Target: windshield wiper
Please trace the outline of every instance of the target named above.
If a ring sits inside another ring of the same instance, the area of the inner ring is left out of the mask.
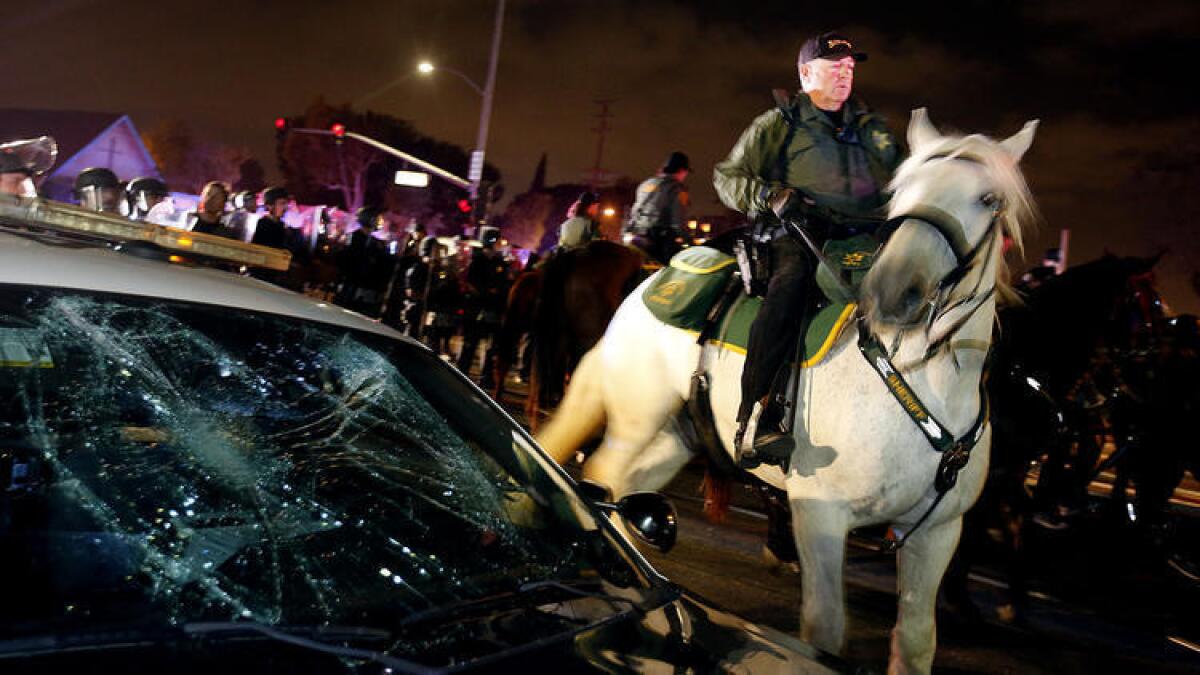
[[[251,621],[229,622],[195,622],[183,624],[181,628],[186,635],[209,636],[223,634],[254,634],[307,649],[346,658],[367,660],[381,664],[401,673],[429,673],[431,669],[417,663],[372,650],[328,644],[313,638],[318,637],[335,640],[358,639],[390,639],[391,635],[388,631],[373,628],[325,626],[277,626]]]
[[[627,598],[583,590],[580,585],[594,585],[599,582],[583,580],[575,581],[541,580],[522,584],[517,589],[479,598],[466,600],[411,613],[398,623],[401,628],[443,620],[489,607],[530,601],[531,596],[551,590],[556,590],[569,595],[602,600],[614,605],[620,603],[628,606],[627,611],[641,611],[637,604]]]

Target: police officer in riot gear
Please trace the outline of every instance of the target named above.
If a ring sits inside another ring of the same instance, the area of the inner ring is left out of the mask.
[[[74,194],[80,206],[89,210],[119,214],[121,202],[123,197],[119,179],[114,172],[107,168],[101,167],[86,168],[78,175],[74,184]]]
[[[495,247],[501,238],[498,228],[482,226],[479,232],[480,247],[474,251],[466,273],[467,282],[473,292],[465,317],[463,342],[457,363],[459,370],[468,375],[474,361],[479,343],[486,337],[493,341],[499,329],[508,293],[508,263]],[[494,343],[485,356],[481,380],[482,385],[490,388],[492,376],[490,365],[494,357]]]
[[[33,177],[44,173],[52,167],[57,157],[57,145],[53,137],[43,136],[38,138],[14,141],[0,145],[0,194],[7,194],[25,197],[37,197],[36,190],[33,183]]]
[[[748,469],[764,461],[781,464],[791,455],[794,439],[761,419],[773,382],[799,340],[802,310],[808,301],[813,261],[804,244],[791,236],[782,221],[802,221],[807,235],[818,245],[857,217],[863,221],[879,216],[886,201],[885,190],[892,173],[903,158],[901,150],[882,119],[851,95],[855,65],[866,58],[845,36],[828,32],[805,41],[796,60],[803,91],[757,118],[742,135],[728,157],[714,168],[714,185],[723,203],[754,218],[757,239],[768,242],[772,271],[762,307],[751,328],[742,381],[742,397],[735,440],[740,464]],[[757,438],[745,438],[749,419],[758,416]],[[813,213],[840,214],[837,224]]]
[[[681,248],[685,237],[684,228],[689,201],[688,191],[683,182],[691,172],[690,161],[686,154],[676,151],[671,153],[657,175],[642,182],[637,189],[635,200],[625,229],[626,241],[637,246],[665,266]]]
[[[254,235],[255,227],[257,223],[255,216],[258,207],[257,194],[251,191],[241,191],[233,195],[232,202],[234,210],[229,219],[229,226],[235,233],[238,239],[244,241],[250,241]]]
[[[169,196],[168,186],[161,180],[151,177],[140,177],[130,181],[126,186],[125,194],[128,218],[139,221],[145,220],[151,209]]]

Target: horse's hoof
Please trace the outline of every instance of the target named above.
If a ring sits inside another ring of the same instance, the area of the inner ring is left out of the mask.
[[[768,546],[764,545],[762,551],[763,558],[769,572],[776,575],[799,575],[801,570],[798,562],[794,561],[785,562],[773,553]]]

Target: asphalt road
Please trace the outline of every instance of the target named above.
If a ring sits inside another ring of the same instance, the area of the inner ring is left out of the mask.
[[[939,646],[933,670],[939,673],[1071,674],[1080,673],[1200,673],[1200,588],[1168,573],[1136,533],[1111,531],[1111,525],[1097,516],[1063,532],[1034,532],[1028,544],[1029,590],[1024,596],[1024,611],[1015,619],[1008,614],[1011,598],[1000,561],[983,560],[971,573],[968,590],[979,612],[966,615],[939,605]],[[794,634],[799,632],[800,578],[791,571],[767,568],[762,552],[767,524],[751,491],[735,488],[733,511],[721,525],[708,522],[700,513],[700,467],[691,464],[664,490],[679,510],[679,543],[666,555],[642,546],[647,558],[669,578],[715,604],[755,622]],[[866,672],[885,671],[890,630],[896,616],[895,559],[875,552],[869,540],[853,537],[846,566],[846,592],[849,627],[846,659]],[[519,415],[519,399],[507,400],[509,409]]]
[[[982,617],[971,621],[944,608],[939,613],[939,645],[934,672],[947,673],[1200,673],[1200,653],[1169,640],[1169,636],[1188,641],[1188,637],[1170,629],[1170,617],[1153,618],[1154,612],[1194,612],[1195,602],[1173,607],[1098,607],[1090,603],[1073,603],[1034,587],[1021,623],[1007,623],[999,619],[1000,607],[1008,602],[1003,584],[986,569],[972,573],[970,589]],[[679,543],[666,555],[641,547],[653,564],[668,577],[718,605],[756,622],[792,633],[799,632],[800,580],[794,573],[768,569],[761,554],[766,528],[765,519],[750,510],[738,510],[719,526],[707,522],[700,513],[700,501],[693,496],[698,476],[686,471],[666,490],[680,512]],[[847,601],[850,623],[846,659],[868,671],[885,671],[890,629],[895,620],[895,557],[883,556],[862,544],[850,546],[846,571]]]

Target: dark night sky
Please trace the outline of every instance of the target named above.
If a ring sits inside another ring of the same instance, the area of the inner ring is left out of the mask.
[[[857,70],[856,91],[891,120],[893,129],[903,134],[911,108],[927,105],[935,122],[950,128],[1007,136],[1032,117],[1043,123],[1024,165],[1045,219],[1028,258],[1055,242],[1060,228],[1072,229],[1071,260],[1081,262],[1108,250],[1134,256],[1171,248],[1160,268],[1160,285],[1174,310],[1200,312],[1200,296],[1188,281],[1200,269],[1193,196],[1200,187],[1200,107],[1193,77],[1175,72],[1195,60],[1200,2],[1083,2],[842,2],[748,2],[509,0],[487,159],[503,172],[509,195],[525,190],[541,152],[548,152],[550,182],[576,181],[594,160],[596,98],[617,99],[603,165],[636,178],[651,173],[671,149],[685,149],[697,170],[690,180],[697,212],[720,212],[708,176],[752,117],[770,106],[770,88],[795,86],[794,55],[805,35],[840,28],[872,57]],[[202,138],[249,147],[274,173],[273,118],[301,112],[318,94],[335,103],[355,102],[393,81],[395,85],[361,105],[412,120],[423,132],[469,147],[474,143],[480,98],[448,73],[427,80],[411,74],[417,61],[426,57],[484,81],[494,8],[493,0],[422,0],[249,2],[45,0],[24,5],[21,17],[4,10],[5,39],[0,44],[0,107],[88,109],[129,113],[143,130],[168,117],[186,120]]]

